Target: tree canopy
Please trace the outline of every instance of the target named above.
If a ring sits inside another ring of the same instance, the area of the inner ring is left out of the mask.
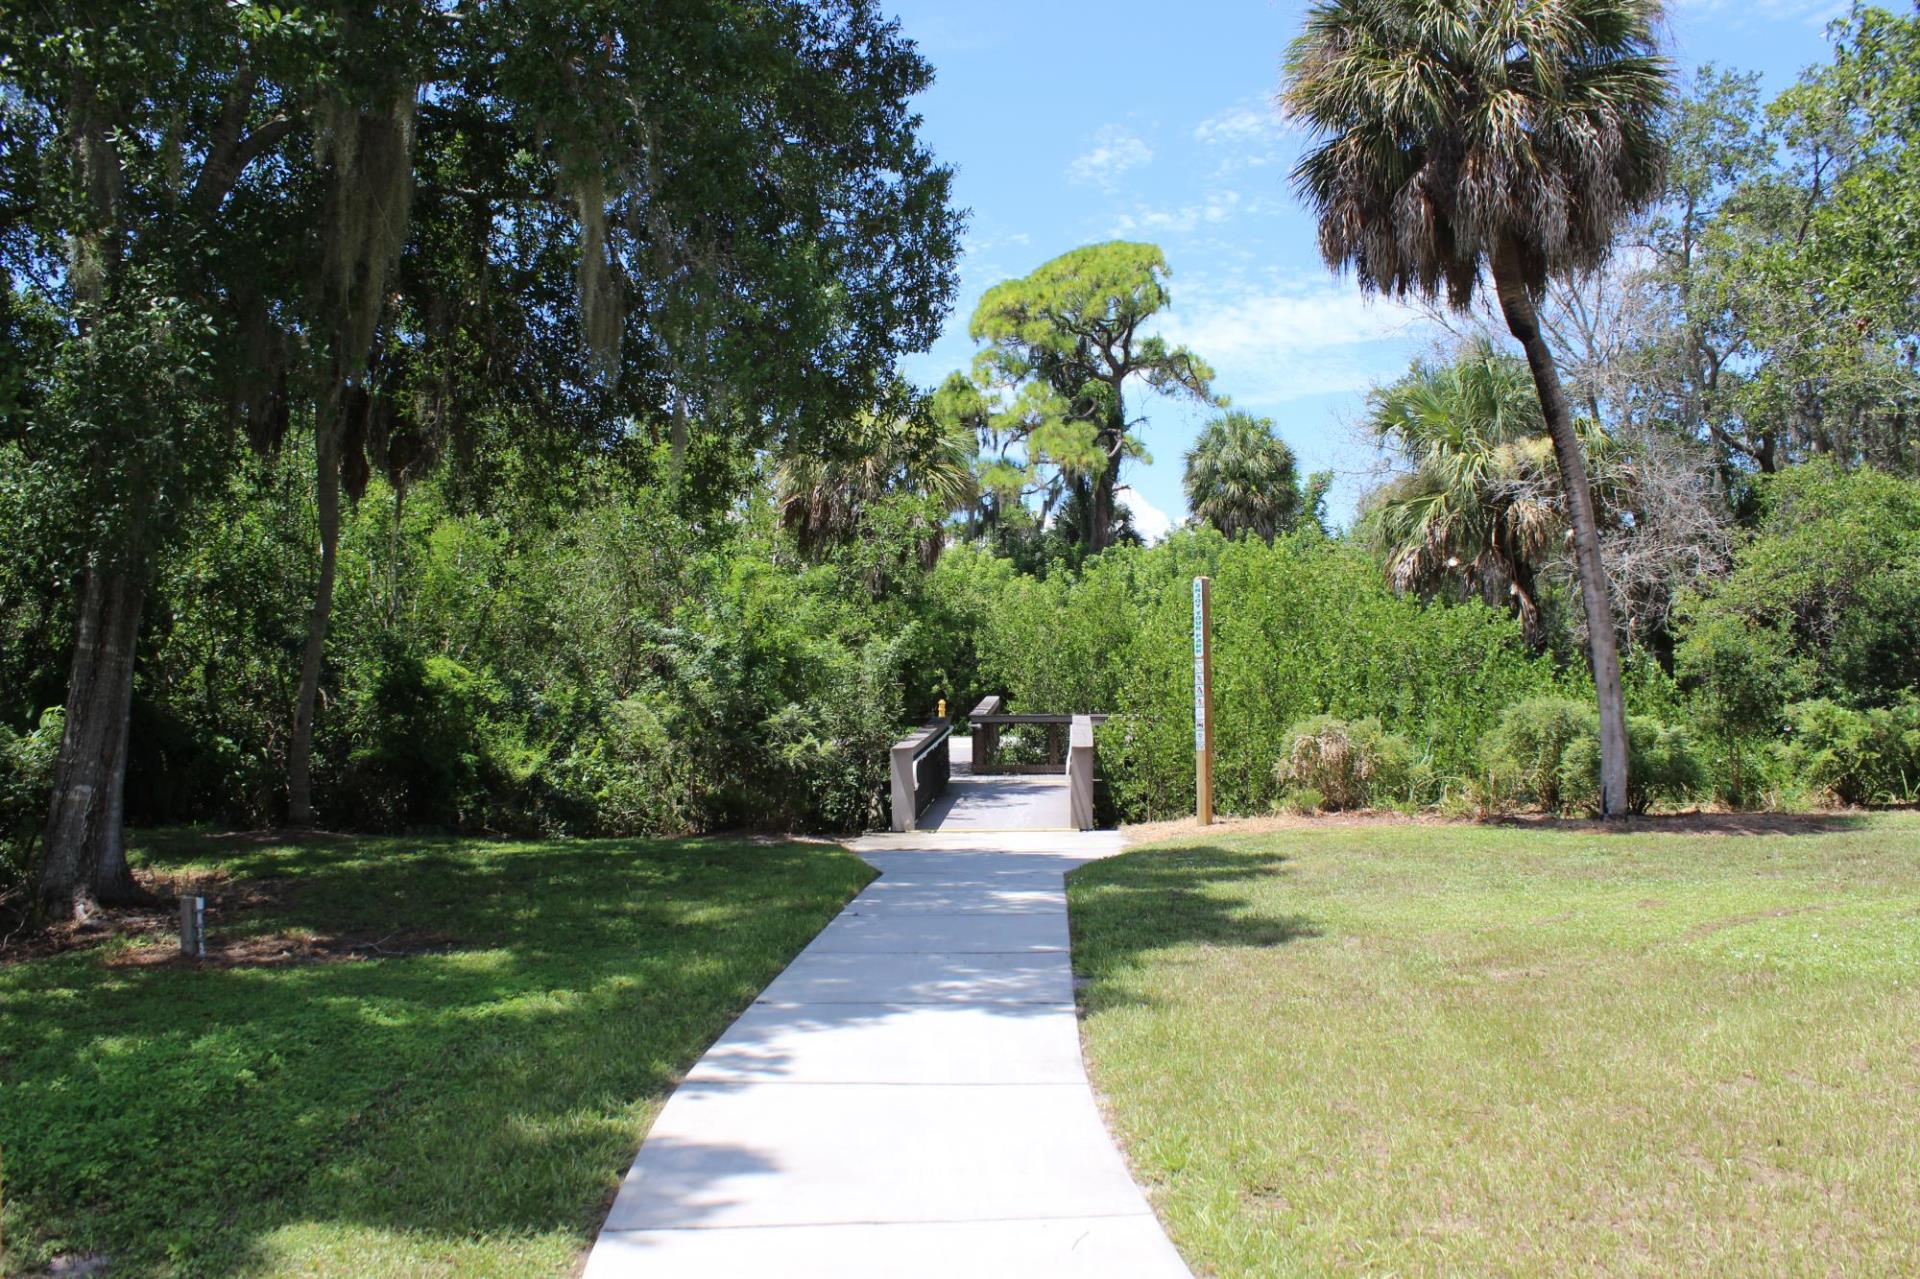
[[[25,461],[67,494],[84,600],[48,845],[47,900],[63,911],[127,891],[117,807],[83,797],[119,794],[138,625],[155,555],[232,464],[242,424],[256,442],[277,442],[291,425],[313,424],[321,549],[292,751],[294,816],[306,810],[304,760],[331,603],[339,483],[358,493],[375,465],[402,480],[449,442],[466,459],[533,429],[574,450],[617,449],[650,459],[649,440],[667,439],[672,476],[733,473],[739,459],[782,438],[821,440],[884,393],[897,355],[930,342],[950,298],[958,218],[948,205],[949,174],[921,145],[908,99],[929,81],[929,66],[869,0],[691,4],[662,15],[628,5],[517,0],[469,9],[140,5],[26,11],[0,38],[8,87],[0,193],[10,214],[0,246],[16,291],[53,311],[65,337],[44,371],[47,430],[22,432]]]
[[[1318,217],[1322,255],[1334,270],[1352,267],[1364,289],[1445,298],[1455,309],[1467,309],[1484,276],[1490,278],[1509,329],[1524,349],[1562,478],[1575,550],[1602,727],[1602,815],[1626,812],[1627,728],[1613,618],[1585,461],[1554,358],[1542,332],[1538,304],[1550,277],[1595,269],[1611,254],[1618,225],[1659,196],[1666,149],[1662,129],[1669,98],[1668,65],[1655,46],[1655,0],[1497,0],[1489,5],[1447,0],[1317,0],[1286,56],[1285,108],[1316,137],[1293,171],[1294,188]]]
[[[1272,421],[1233,409],[1207,423],[1185,456],[1183,487],[1191,515],[1232,537],[1244,532],[1270,541],[1316,515],[1316,509],[1327,478],[1318,476],[1303,488],[1294,451],[1279,435]]]
[[[1047,262],[1025,277],[1000,283],[984,294],[969,323],[969,334],[982,346],[969,377],[955,373],[941,390],[937,411],[975,426],[989,457],[984,475],[987,486],[1015,498],[1036,483],[1043,490],[1043,516],[1069,496],[1085,508],[1084,545],[1095,553],[1112,542],[1119,524],[1115,496],[1124,462],[1145,455],[1127,404],[1128,384],[1202,403],[1216,403],[1212,370],[1197,354],[1149,330],[1150,321],[1170,303],[1166,257],[1155,245],[1118,241],[1079,248]]]

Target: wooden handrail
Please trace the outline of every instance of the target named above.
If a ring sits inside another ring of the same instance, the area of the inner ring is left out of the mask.
[[[891,830],[902,832],[916,830],[919,817],[947,787],[951,770],[949,747],[951,728],[948,719],[940,718],[932,721],[917,733],[894,744],[890,750],[891,794]]]

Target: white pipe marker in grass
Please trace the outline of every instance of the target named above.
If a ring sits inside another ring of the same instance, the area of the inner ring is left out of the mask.
[[[203,896],[183,896],[180,900],[180,949],[183,954],[195,958],[205,958],[205,929],[204,920],[205,900]]]

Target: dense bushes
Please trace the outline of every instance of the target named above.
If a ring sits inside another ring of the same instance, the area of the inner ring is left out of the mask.
[[[1916,782],[1901,779],[1897,749],[1866,743],[1891,741],[1900,715],[1874,717],[1870,712],[1899,706],[1920,692],[1920,483],[1869,469],[1849,471],[1818,461],[1765,477],[1758,487],[1759,515],[1754,531],[1736,550],[1733,571],[1711,589],[1683,597],[1675,668],[1699,721],[1717,748],[1713,789],[1734,804],[1802,794],[1847,802],[1916,796]]]
[[[1313,715],[1375,720],[1407,740],[1413,784],[1396,801],[1422,803],[1463,786],[1478,769],[1477,745],[1506,705],[1534,693],[1582,688],[1543,658],[1530,655],[1513,620],[1478,603],[1430,607],[1395,594],[1364,550],[1308,530],[1269,545],[1254,538],[1230,542],[1211,530],[1184,530],[1152,548],[1118,548],[1090,562],[1080,574],[1010,580],[979,641],[984,682],[1008,693],[1018,709],[1114,712],[1099,733],[1099,753],[1120,815],[1132,820],[1191,812],[1195,777],[1191,721],[1191,580],[1196,573],[1213,576],[1216,800],[1223,812],[1265,812],[1282,794],[1274,766],[1291,727]]]
[[[1322,808],[1334,811],[1372,807],[1406,799],[1413,786],[1413,751],[1404,736],[1386,731],[1378,719],[1368,717],[1350,722],[1330,716],[1314,716],[1290,729],[1275,771],[1275,781],[1283,787],[1282,804],[1308,813]]]
[[[682,506],[673,488],[589,467],[566,491],[528,500],[510,482],[483,503],[459,502],[436,481],[397,494],[377,481],[344,521],[336,599],[316,725],[314,772],[317,820],[330,827],[599,834],[673,833],[720,827],[858,828],[876,821],[885,783],[885,750],[907,717],[929,708],[949,662],[968,669],[974,608],[960,589],[922,605],[927,576],[918,569],[876,587],[875,564],[901,559],[883,535],[814,563],[794,553],[763,494],[718,514]],[[313,527],[298,452],[237,477],[221,508],[162,564],[136,680],[127,810],[133,822],[204,821],[262,826],[284,819],[285,762],[310,582]],[[0,800],[36,831],[45,820],[44,779],[20,777]],[[25,705],[6,705],[0,723],[29,724]]]
[[[1818,800],[1848,804],[1903,802],[1920,799],[1920,700],[1909,697],[1890,707],[1855,709],[1824,699],[1808,700],[1789,708],[1789,739],[1783,753],[1787,776]]]
[[[1310,530],[1267,543],[1190,529],[1035,577],[976,546],[953,546],[929,569],[917,564],[921,522],[875,520],[868,537],[816,559],[799,554],[762,491],[721,513],[684,507],[670,484],[640,484],[591,466],[565,492],[528,500],[509,477],[484,502],[460,501],[435,480],[398,494],[376,481],[347,519],[316,737],[315,784],[321,822],[333,826],[620,834],[754,826],[847,830],[883,821],[886,745],[943,696],[960,712],[986,693],[1007,693],[1018,710],[1111,712],[1098,735],[1104,803],[1130,821],[1192,812],[1191,579],[1214,581],[1216,802],[1221,811],[1483,803],[1575,812],[1592,807],[1598,762],[1591,689],[1578,663],[1532,652],[1505,611],[1396,595],[1364,548]],[[1920,485],[1811,468],[1766,482],[1768,513],[1715,593],[1685,602],[1676,683],[1644,660],[1629,665],[1631,803],[1876,802],[1920,797],[1909,631],[1920,611]],[[312,520],[297,453],[237,477],[221,508],[161,565],[136,679],[128,805],[132,820],[268,824],[282,819],[285,758],[311,573]],[[43,644],[5,654],[14,683],[0,691],[0,819],[16,850],[43,825],[45,784],[60,729],[41,717],[66,655]],[[55,587],[67,571],[30,545],[4,544],[5,580],[44,586],[0,600],[0,632],[24,637],[68,610]]]
[[[1497,804],[1515,800],[1532,803],[1551,811],[1561,810],[1569,801],[1569,780],[1578,788],[1578,778],[1568,778],[1568,755],[1575,742],[1585,737],[1598,737],[1598,718],[1596,709],[1562,697],[1541,697],[1515,704],[1504,711],[1484,750],[1491,797]]]
[[[29,881],[31,858],[47,818],[47,799],[64,725],[64,714],[58,708],[46,711],[31,731],[19,734],[0,723],[0,923],[5,920],[23,900]]]
[[[1600,762],[1598,713],[1593,706],[1562,698],[1537,698],[1514,705],[1504,713],[1485,750],[1490,801],[1495,805],[1532,804],[1549,811],[1592,811],[1598,807]],[[1657,801],[1684,802],[1696,794],[1705,777],[1687,732],[1644,715],[1628,716],[1629,752],[1627,801],[1630,812],[1644,813]]]

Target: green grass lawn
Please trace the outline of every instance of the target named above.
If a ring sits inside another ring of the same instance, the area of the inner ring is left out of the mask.
[[[174,944],[166,938],[0,965],[0,1150],[8,1273],[35,1271],[56,1255],[106,1254],[116,1275],[566,1275],[597,1227],[618,1177],[675,1078],[870,876],[863,863],[829,846],[705,841],[513,843],[440,839],[332,839],[282,845],[176,834],[147,841],[136,860],[164,873],[225,872],[224,901],[252,900],[211,913],[210,933],[248,963],[194,968],[158,962]]]
[[[1196,1273],[1239,1276],[1353,1274],[1920,1275],[1920,814],[1784,822],[1794,833],[1745,836],[1461,826],[1333,826],[1265,834],[1185,837],[1078,870],[1070,883],[1076,965],[1087,975],[1085,1038],[1093,1075],[1138,1173]]]

